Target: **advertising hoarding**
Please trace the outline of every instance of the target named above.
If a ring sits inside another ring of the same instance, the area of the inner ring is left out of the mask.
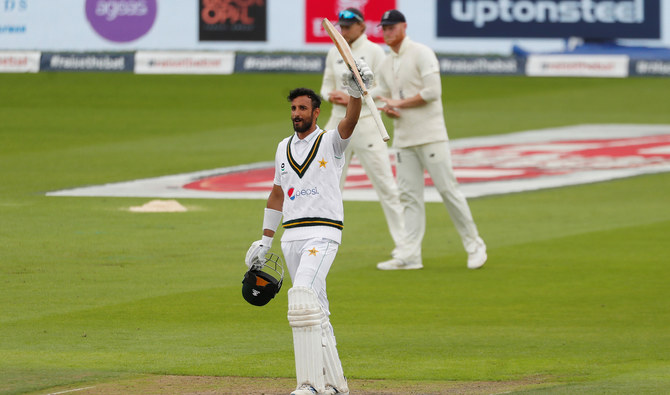
[[[99,54],[95,53],[52,53],[46,52],[41,55],[40,68],[41,71],[82,71],[105,72],[133,72],[134,68],[134,55],[130,53]]]
[[[140,74],[232,74],[234,70],[234,64],[235,54],[232,52],[173,52],[151,51],[138,51],[135,55],[135,73]]]
[[[199,4],[198,24],[200,41],[267,41],[267,15],[266,0],[198,0]]]
[[[390,7],[400,9],[407,18],[409,36],[416,41],[427,45],[439,54],[453,53],[471,55],[509,55],[515,45],[532,52],[555,52],[565,49],[565,40],[561,38],[541,38],[546,26],[537,26],[534,37],[476,37],[438,36],[438,26],[444,28],[442,20],[436,17],[436,10],[449,0],[293,0],[263,1],[266,12],[266,41],[232,40],[200,37],[201,0],[155,0],[155,17],[149,0],[0,0],[0,51],[92,52],[130,52],[139,50],[162,51],[228,51],[259,52],[325,52],[333,46],[321,30],[320,21],[324,16],[336,21],[338,10],[353,6],[364,9],[369,22],[368,33],[374,41],[382,42],[380,34],[375,38],[376,25],[383,11]],[[670,0],[644,0],[645,7],[657,7],[661,13],[644,10],[645,20],[650,16],[659,18],[661,27],[670,26]],[[625,40],[624,45],[634,45],[670,47],[670,29],[660,29],[662,38]],[[118,25],[135,34],[126,38],[112,35],[113,27]],[[506,0],[518,7],[517,13],[524,11],[522,6],[530,4],[531,0]],[[96,4],[94,10],[102,20],[87,16],[88,4]],[[591,0],[588,17],[595,17],[593,3],[606,4],[601,0]],[[622,6],[619,12],[629,10],[621,0],[609,0]],[[325,12],[312,9],[312,5],[330,7]],[[491,4],[505,4],[503,0],[484,0]],[[502,7],[501,16],[515,9]],[[481,19],[485,30],[493,24]],[[110,19],[113,26],[104,26],[105,17]],[[474,4],[474,0],[463,0],[463,5]],[[253,16],[252,9],[259,5],[250,6],[248,15]],[[633,0],[628,0],[628,4],[644,4]],[[224,4],[241,4],[231,0]],[[220,5],[222,0],[211,0]],[[236,29],[242,29],[243,25],[237,24]],[[570,0],[580,4],[582,0]],[[618,22],[617,29],[623,24]]]
[[[321,25],[323,18],[327,18],[334,24],[338,19],[338,12],[347,8],[351,7],[359,9],[364,15],[366,22],[366,33],[370,41],[378,43],[383,43],[383,36],[380,27],[376,26],[380,23],[383,13],[388,10],[396,8],[396,0],[305,0],[305,43],[323,43],[328,44],[332,43],[330,38]]]
[[[526,65],[526,75],[530,76],[547,77],[600,77],[623,78],[628,76],[629,68],[629,57],[625,55],[531,55],[527,58]]]
[[[593,39],[642,38],[646,39],[660,38],[660,23],[661,17],[659,0],[437,0],[437,37],[501,37],[554,38],[583,37]]]
[[[0,51],[0,72],[17,73],[27,73],[25,72],[36,73],[40,71],[40,52],[34,51]]]

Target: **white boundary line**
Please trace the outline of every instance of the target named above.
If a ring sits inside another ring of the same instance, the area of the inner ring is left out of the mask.
[[[62,391],[58,392],[50,393],[47,395],[56,395],[68,393],[81,391],[89,389],[95,388],[95,386],[89,386],[91,387],[86,387],[75,389]]]

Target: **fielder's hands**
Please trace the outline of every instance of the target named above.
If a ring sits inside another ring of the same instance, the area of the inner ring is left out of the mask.
[[[354,76],[353,72],[347,71],[342,75],[344,82],[344,84],[347,89],[347,93],[352,97],[356,98],[360,98],[364,87],[360,87],[357,81]],[[371,86],[374,79],[374,75],[371,69],[363,59],[356,60],[357,69],[366,88],[369,88]]]
[[[385,113],[385,114],[391,118],[399,118],[400,116],[400,112],[394,107],[387,104],[386,106],[379,108],[378,109]]]
[[[265,262],[265,258],[271,247],[271,238],[269,243],[263,240],[258,240],[252,243],[246,254],[245,260],[245,264],[251,269],[260,269]]]

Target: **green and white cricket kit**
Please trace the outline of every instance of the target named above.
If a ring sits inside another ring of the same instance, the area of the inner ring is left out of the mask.
[[[318,128],[302,140],[295,134],[279,143],[275,159],[275,184],[280,186],[284,192],[282,250],[292,282],[292,287],[288,293],[289,302],[288,317],[293,333],[297,383],[299,387],[312,387],[322,394],[329,388],[337,388],[340,393],[348,393],[347,383],[342,371],[332,327],[329,320],[329,306],[326,289],[326,278],[336,256],[342,236],[344,215],[341,191],[339,185],[344,160],[343,155],[349,141],[341,138],[337,130],[324,131]],[[294,393],[301,393],[299,389]]]
[[[342,196],[339,184],[344,160],[343,155],[349,140],[343,140],[336,130],[326,131],[318,128],[303,140],[299,139],[296,134],[283,140],[278,146],[275,162],[275,174],[274,183],[281,186],[284,192],[283,217],[283,232],[282,241],[302,240],[319,236],[340,243],[344,217]]]

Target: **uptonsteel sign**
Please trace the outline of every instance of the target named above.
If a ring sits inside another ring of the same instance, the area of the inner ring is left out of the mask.
[[[437,33],[439,37],[504,37],[557,38],[578,37],[602,39],[629,38],[660,38],[660,5],[658,0],[437,0]]]

